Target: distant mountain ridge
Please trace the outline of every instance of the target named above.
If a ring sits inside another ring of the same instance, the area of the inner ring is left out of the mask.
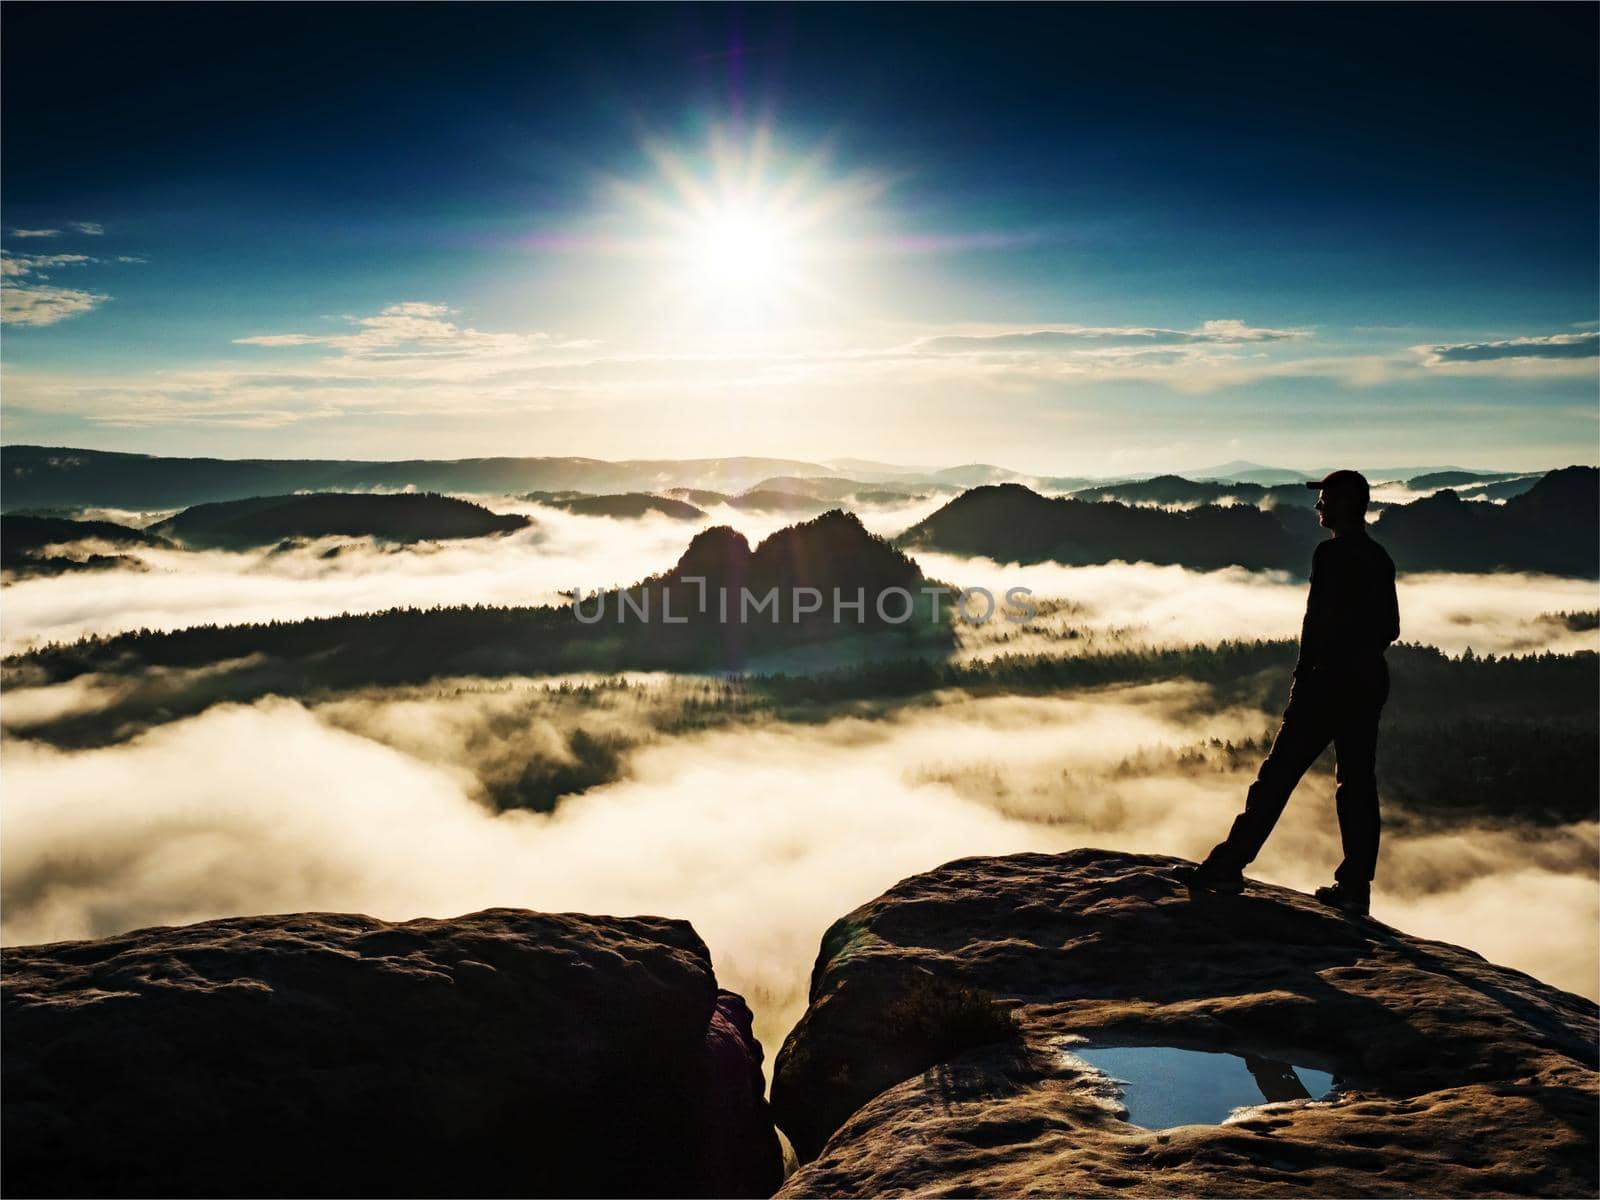
[[[1298,483],[1322,478],[1339,467],[1329,466],[1306,470],[1270,466],[1242,460],[1235,460],[1220,465],[1181,472],[1184,477],[1196,480],[1246,482],[1268,485]],[[1509,478],[1514,472],[1478,471],[1452,466],[1391,466],[1377,467],[1346,463],[1338,465],[1359,470],[1373,483],[1403,480],[1418,488],[1429,486],[1413,482],[1416,478],[1434,474],[1477,478],[1485,481]]]
[[[1072,498],[1087,500],[1110,500],[1133,504],[1195,505],[1216,504],[1226,500],[1263,507],[1289,506],[1311,509],[1315,502],[1315,494],[1300,482],[1269,485],[1247,482],[1215,480],[1193,480],[1177,475],[1160,475],[1148,479],[1082,488],[1071,492]]]
[[[820,462],[753,456],[611,461],[581,456],[467,458],[454,460],[233,459],[161,456],[14,443],[0,448],[0,511],[102,507],[155,510],[305,491],[429,491],[484,496],[566,491],[592,494],[665,493],[682,488],[732,495],[758,490],[789,490],[795,480],[818,484],[818,499],[837,500],[836,494],[820,494],[820,480],[836,480],[888,491],[968,487],[1013,482],[1055,493],[1152,479],[1149,473],[1100,476],[1031,474],[984,462],[930,469],[848,458]],[[1302,471],[1238,461],[1181,475],[1197,482],[1234,482],[1274,487],[1320,477],[1326,470]],[[1458,467],[1420,466],[1363,470],[1374,483],[1442,476],[1488,485],[1516,477],[1514,472],[1470,471]]]
[[[47,507],[102,506],[141,509],[166,509],[302,491],[414,490],[489,495],[515,495],[533,491],[579,490],[594,493],[649,492],[676,486],[694,486],[736,493],[772,476],[832,475],[830,468],[799,460],[758,457],[610,461],[577,457],[389,461],[185,458],[10,444],[0,449],[0,506],[7,510]]]
[[[753,492],[765,491],[788,492],[815,497],[824,500],[837,501],[864,494],[898,495],[906,499],[919,499],[923,491],[934,486],[952,493],[960,489],[953,485],[914,485],[892,486],[885,482],[865,481],[851,478],[776,476],[758,482],[749,490]]]

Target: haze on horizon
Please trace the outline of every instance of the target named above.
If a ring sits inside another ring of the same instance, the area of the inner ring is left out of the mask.
[[[1349,461],[1533,470],[1596,458],[1597,232],[1594,8],[1456,9],[1446,23],[1421,9],[1253,9],[1243,38],[1206,10],[1063,7],[707,8],[403,8],[375,24],[351,8],[248,10],[105,10],[87,28],[68,9],[12,6],[4,46],[3,441],[223,457],[441,458],[498,455],[855,457],[940,466],[981,460],[1040,474],[1183,471],[1238,458],[1295,468]],[[63,92],[49,47],[72,45],[77,84]]]

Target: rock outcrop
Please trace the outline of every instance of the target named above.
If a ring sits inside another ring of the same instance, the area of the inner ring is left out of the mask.
[[[3,957],[4,1193],[9,1196],[329,1196],[766,1196],[781,1182],[781,1151],[762,1094],[761,1053],[741,998],[717,988],[706,948],[687,922],[651,917],[617,918],[495,909],[457,918],[390,923],[346,913],[248,917],[137,931],[112,938],[7,949]]]
[[[788,1180],[779,1196],[956,1195],[1595,1195],[1597,1190],[1596,1006],[1451,945],[1409,937],[1379,923],[1353,920],[1286,889],[1252,884],[1242,896],[1192,897],[1167,875],[1178,860],[1083,850],[1065,854],[964,859],[906,880],[829,928],[813,975],[810,1008],[776,1059],[772,1110],[806,1166]],[[1340,1089],[1325,1102],[1291,1101],[1242,1110],[1226,1123],[1148,1131],[1129,1122],[1106,1078],[1072,1055],[1085,1044],[1183,1047],[1282,1060],[1333,1073]]]

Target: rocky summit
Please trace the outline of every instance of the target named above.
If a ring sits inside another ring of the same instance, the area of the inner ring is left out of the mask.
[[[763,1096],[761,1053],[742,999],[717,987],[706,948],[688,923],[654,917],[614,918],[495,909],[457,918],[393,923],[343,913],[251,917],[137,931],[112,938],[7,949],[3,959],[4,1194],[11,1196],[69,1195],[166,1196],[752,1196],[769,1194],[781,1182],[782,1156]]]
[[[1170,878],[1175,859],[1080,849],[1071,853],[963,859],[906,880],[829,928],[812,977],[810,1008],[777,1057],[772,1109],[805,1164],[778,1195],[1595,1196],[1600,1091],[1596,1005],[1461,949],[1339,914],[1287,889],[1251,884],[1241,896],[1193,896]],[[1135,1124],[1137,1079],[1093,1068],[1094,1048],[1142,1048],[1211,1052],[1203,1060],[1245,1062],[1263,1086],[1259,1101],[1199,1123]],[[1292,1067],[1334,1082],[1326,1092],[1302,1087]]]

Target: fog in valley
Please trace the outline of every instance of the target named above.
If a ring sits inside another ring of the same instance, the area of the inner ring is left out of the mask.
[[[877,720],[843,717],[815,727],[778,723],[659,739],[643,729],[621,780],[563,799],[552,814],[496,810],[485,801],[479,771],[494,772],[496,756],[556,753],[567,712],[525,702],[544,687],[522,680],[423,699],[374,694],[309,708],[290,699],[221,707],[108,748],[66,753],[15,741],[7,749],[9,798],[3,869],[6,942],[57,940],[239,913],[348,909],[394,919],[503,906],[686,917],[711,947],[721,982],[751,999],[764,1043],[775,1047],[803,1009],[810,965],[827,924],[905,876],[966,855],[1098,846],[1199,857],[1227,828],[1252,771],[1181,761],[1185,748],[1260,733],[1260,713],[1236,708],[1207,713],[1193,684],[1113,688],[1060,698],[959,699]],[[1567,988],[1595,996],[1597,828],[1588,822],[1540,831],[1391,829],[1375,896],[1375,916],[1415,934],[1457,942]],[[1252,875],[1305,890],[1326,881],[1339,856],[1330,777],[1313,774],[1300,788]],[[645,707],[673,704],[671,682],[656,682],[585,726],[629,730]],[[518,746],[496,734],[516,717]]]

